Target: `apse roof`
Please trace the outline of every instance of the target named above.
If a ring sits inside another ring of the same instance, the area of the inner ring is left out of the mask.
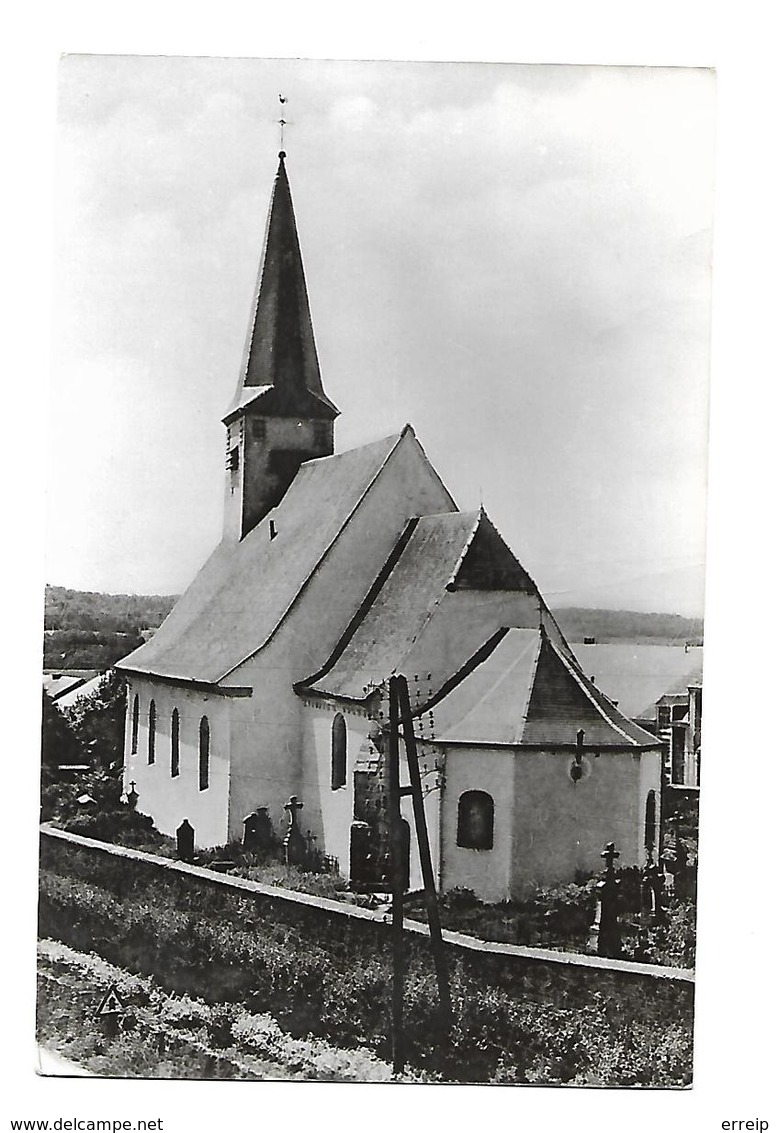
[[[442,697],[420,708],[421,715],[433,708],[435,742],[446,743],[525,746],[536,748],[576,746],[578,729],[583,729],[586,747],[621,748],[658,747],[658,740],[624,717],[614,705],[596,689],[541,628],[509,628],[494,637],[488,647],[465,664],[458,679]]]

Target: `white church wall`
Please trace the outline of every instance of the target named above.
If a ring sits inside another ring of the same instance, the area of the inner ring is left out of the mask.
[[[574,880],[575,871],[599,872],[604,867],[600,855],[606,843],[613,841],[620,853],[619,866],[643,864],[642,850],[643,808],[641,797],[641,754],[637,752],[586,754],[582,762],[583,777],[576,783],[571,777],[572,751],[525,751],[517,752],[514,786],[515,794],[515,829],[512,866],[512,893],[517,898],[523,898],[535,884],[547,885]]]
[[[442,800],[441,835],[442,872],[441,887],[443,891],[459,888],[469,889],[485,902],[497,902],[510,897],[514,812],[514,758],[512,750],[469,747],[451,747],[445,753],[445,783]],[[472,849],[457,845],[459,799],[463,793],[472,790],[484,791],[492,797],[494,805],[493,845],[491,849]]]
[[[232,699],[230,725],[231,763],[229,814],[230,838],[240,839],[243,834],[243,819],[258,807],[266,806],[277,835],[283,836],[287,825],[284,807],[292,794],[300,795],[301,746],[299,701],[292,690],[292,671],[283,665],[286,659],[276,647],[270,647],[233,674],[236,684],[252,687],[252,696]],[[301,819],[304,824],[309,814],[304,811]]]
[[[305,729],[307,744],[313,746],[313,758],[306,762],[306,776],[303,782],[304,796],[309,799],[312,811],[316,811],[320,817],[318,848],[338,861],[340,874],[349,877],[349,854],[351,825],[354,811],[354,768],[367,737],[370,721],[362,715],[341,711],[346,725],[346,780],[344,785],[332,790],[332,740],[333,722],[337,712],[336,708],[308,708],[305,712]]]
[[[230,771],[229,762],[229,702],[224,698],[174,685],[153,682],[147,679],[130,678],[128,682],[128,709],[125,739],[125,790],[133,780],[138,796],[137,810],[153,818],[155,825],[162,833],[172,836],[185,817],[195,829],[196,846],[203,847],[224,844],[228,837],[227,812]],[[207,716],[209,729],[209,783],[205,790],[200,789],[199,772],[200,722]],[[172,715],[175,707],[179,716],[179,774],[171,775]],[[149,763],[149,708],[154,699],[156,718],[153,765]],[[137,751],[132,751],[132,715],[135,694],[139,703]]]
[[[418,745],[418,753],[426,822],[434,879],[438,890],[441,886],[441,816],[443,793],[443,775],[436,769],[443,759],[440,753],[423,745]],[[422,889],[423,881],[418,840],[413,811],[413,801],[409,796],[401,799],[401,814],[409,824],[411,833],[410,852],[409,886],[411,890]],[[407,767],[403,755],[403,745],[401,745],[401,784],[408,783]]]
[[[316,769],[316,779],[308,778],[304,784],[304,797],[312,801],[316,799],[321,820],[321,831],[317,833],[319,849],[337,859],[340,874],[348,879],[350,875],[350,848],[351,826],[354,819],[354,773],[356,762],[375,751],[369,746],[368,737],[374,725],[363,712],[342,707],[311,704],[304,713],[304,731],[315,755],[310,765]],[[439,776],[435,766],[438,758],[437,752],[420,747],[419,757],[424,803],[434,876],[439,882],[440,838],[440,801]],[[347,744],[346,781],[344,785],[332,790],[332,746],[333,722],[337,713],[343,715],[346,725]],[[411,889],[421,888],[423,883],[412,801],[410,797],[401,799],[401,813],[410,825],[411,839],[409,884]],[[406,785],[409,781],[403,743],[400,747],[401,782]]]
[[[233,702],[230,836],[240,836],[242,818],[258,805],[268,805],[275,825],[289,794],[297,794],[305,804],[300,821],[319,838],[324,831],[316,745],[303,725],[300,699],[293,691],[294,683],[312,675],[328,658],[393,549],[410,516],[452,509],[449,498],[412,433],[405,434],[347,525],[269,643],[231,673],[225,684],[251,686],[253,697]],[[283,541],[284,531],[280,528],[276,537]]]

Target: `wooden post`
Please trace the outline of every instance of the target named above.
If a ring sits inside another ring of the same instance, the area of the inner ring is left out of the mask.
[[[393,967],[391,1016],[391,1030],[393,1074],[401,1074],[405,1065],[403,1033],[404,964],[403,915],[403,833],[401,825],[399,749],[399,711],[397,678],[391,677],[389,683],[389,714],[390,720],[388,774],[388,797],[390,836],[390,864],[392,903],[392,945]]]
[[[444,1033],[448,1031],[451,1023],[451,1001],[447,967],[441,928],[422,790],[420,770],[407,681],[404,677],[397,677],[396,682],[410,781],[412,798],[431,942],[438,985],[441,1027]]]

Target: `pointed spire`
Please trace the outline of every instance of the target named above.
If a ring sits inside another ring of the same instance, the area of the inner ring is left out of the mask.
[[[285,154],[282,149],[273,189],[266,230],[264,251],[243,358],[243,363],[238,388],[228,416],[262,393],[267,412],[274,415],[295,415],[300,413],[332,420],[339,412],[324,394],[315,343],[302,260],[289,183],[285,165]]]

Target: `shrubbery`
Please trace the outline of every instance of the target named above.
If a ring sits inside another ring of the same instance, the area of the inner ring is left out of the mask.
[[[491,905],[483,904],[470,890],[452,890],[439,899],[443,927],[495,941],[581,952],[587,951],[591,925],[595,911],[597,877],[575,883],[537,888],[524,902],[507,902]],[[640,915],[640,871],[632,868],[620,871],[620,922],[622,930],[622,957],[637,961],[689,968],[695,965],[695,907],[691,899],[668,896],[662,916],[648,923]],[[424,917],[424,913],[415,911],[412,915]]]

